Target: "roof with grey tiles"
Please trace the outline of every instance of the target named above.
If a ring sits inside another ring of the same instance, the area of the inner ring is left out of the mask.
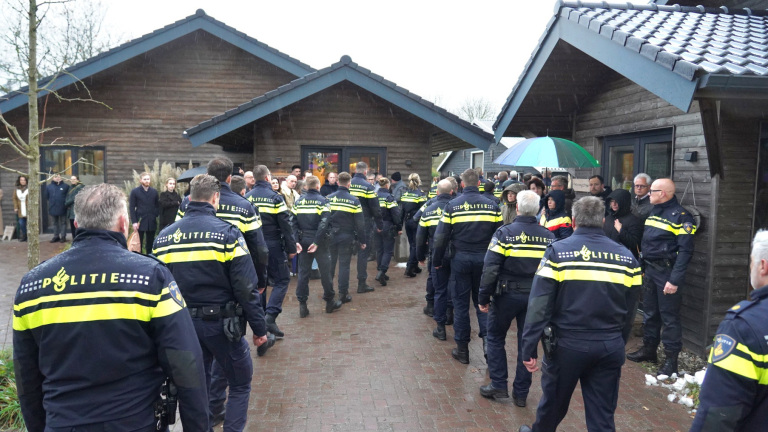
[[[255,55],[296,76],[316,71],[312,67],[297,60],[207,15],[202,8],[194,14],[138,38],[129,41],[66,69],[66,73],[45,77],[38,82],[41,87],[54,80],[50,88],[54,91],[106,69],[197,30],[203,30],[211,33],[254,55]],[[26,104],[28,100],[26,93],[29,87],[24,87],[0,97],[0,112],[6,112]]]
[[[325,89],[342,81],[349,81],[373,93],[472,145],[485,150],[493,142],[493,135],[425,99],[353,62],[349,56],[343,55],[339,61],[326,68],[308,74],[239,106],[203,122],[185,131],[183,135],[196,146],[213,140],[235,129]]]
[[[623,45],[628,49],[638,53],[689,79],[698,71],[721,74],[768,76],[768,14],[766,10],[753,11],[746,9],[730,10],[726,7],[716,8],[652,5],[610,5],[606,3],[564,2],[560,13],[561,17],[578,23],[601,35]]]
[[[627,55],[649,60],[688,84],[676,94],[664,98],[684,111],[696,90],[721,88],[730,89],[756,87],[763,89],[768,83],[768,52],[768,10],[733,9],[672,5],[569,1],[560,1],[539,42],[494,124],[498,141],[512,117],[520,107],[521,99],[530,89],[530,80],[541,70],[542,60],[552,53],[551,39],[560,37],[579,48],[611,68],[626,74]],[[586,48],[599,46],[601,40],[616,43],[602,48],[619,47],[623,57],[613,56],[601,58]],[[664,93],[662,82],[650,90],[658,94]],[[655,81],[665,81],[658,74]],[[740,80],[737,87],[734,80]],[[677,87],[672,83],[668,88]]]

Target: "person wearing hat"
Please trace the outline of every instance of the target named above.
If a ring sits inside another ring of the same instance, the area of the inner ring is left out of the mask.
[[[396,202],[400,202],[403,194],[407,189],[407,187],[402,180],[401,172],[397,171],[399,172],[394,172],[391,176],[391,181],[390,192],[394,198]]]

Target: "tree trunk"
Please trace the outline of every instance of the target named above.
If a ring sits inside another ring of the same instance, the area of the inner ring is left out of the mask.
[[[40,161],[38,102],[37,39],[37,31],[38,21],[36,0],[29,0],[29,54],[28,77],[29,92],[28,113],[29,117],[28,154],[29,193],[28,198],[28,268],[31,269],[39,264],[40,204],[40,177],[39,173]]]

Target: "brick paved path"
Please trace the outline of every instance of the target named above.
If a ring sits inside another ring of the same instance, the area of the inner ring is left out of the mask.
[[[473,339],[470,345],[470,365],[461,365],[450,357],[453,332],[448,326],[448,341],[440,342],[430,335],[435,322],[423,314],[425,273],[413,279],[404,279],[402,269],[392,268],[389,273],[391,277],[388,287],[379,287],[372,279],[368,282],[377,287],[375,292],[362,295],[352,294],[354,300],[333,314],[325,314],[319,281],[311,281],[309,306],[311,315],[299,320],[295,293],[296,278],[292,278],[283,313],[277,321],[287,336],[261,358],[253,351],[255,376],[250,404],[248,431],[517,431],[520,424],[533,422],[540,394],[541,372],[535,373],[527,408],[517,408],[510,402],[489,401],[479,396],[478,387],[488,382],[481,341],[476,337],[477,326],[473,318]],[[644,369],[628,361],[623,372],[616,422],[618,431],[687,431],[692,420],[685,407],[668,403],[663,388],[644,386]],[[7,320],[16,286],[24,273],[25,253],[16,243],[1,243],[0,248],[0,331],[0,341],[5,337]],[[583,401],[578,387],[571,403],[571,409],[558,431],[586,431]],[[507,341],[509,361],[514,374],[515,343],[514,326]],[[41,244],[44,259],[57,252],[57,246]],[[376,274],[372,262],[368,274]],[[630,341],[630,350],[640,342]]]

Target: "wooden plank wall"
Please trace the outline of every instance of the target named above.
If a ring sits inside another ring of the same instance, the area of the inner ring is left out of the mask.
[[[709,175],[707,155],[699,111],[698,103],[694,102],[688,113],[684,113],[626,78],[621,78],[607,84],[577,115],[573,138],[599,160],[602,159],[602,137],[666,128],[674,128],[673,179],[676,183],[678,199],[682,199],[687,182],[692,178],[696,194],[696,205],[704,221],[695,238],[695,251],[686,275],[686,284],[683,288],[683,304],[681,313],[684,330],[684,345],[702,354],[708,342],[706,313],[709,300],[709,267],[711,198],[713,185]],[[587,178],[594,174],[601,174],[600,169],[590,170],[577,170],[577,178]],[[698,151],[698,162],[686,162],[683,157],[688,150]],[[690,191],[683,202],[683,206],[690,207],[693,203]]]
[[[714,337],[717,327],[724,317],[727,310],[740,301],[746,299],[749,286],[749,256],[752,237],[754,201],[758,147],[760,132],[761,112],[765,112],[766,104],[760,105],[746,101],[722,102],[721,109],[722,134],[720,140],[724,172],[723,178],[720,180],[717,203],[717,234],[713,250],[713,275],[708,335],[710,340]]]
[[[430,183],[431,164],[430,135],[436,132],[435,127],[373,94],[351,83],[342,82],[283,109],[256,122],[254,133],[254,142],[253,164],[264,164],[273,172],[289,170],[291,165],[301,162],[301,146],[362,147],[386,147],[387,175],[399,171],[405,181],[411,172],[418,172],[423,185],[428,187]],[[411,168],[405,165],[406,158],[412,161]],[[274,160],[282,157],[282,164],[276,165]]]
[[[214,156],[225,155],[248,166],[252,163],[251,153],[226,153],[219,146],[208,144],[195,148],[181,135],[184,130],[295,79],[292,75],[203,31],[198,31],[114,67],[86,80],[94,99],[107,103],[111,109],[93,103],[48,101],[46,126],[61,128],[46,135],[47,142],[61,136],[59,142],[80,145],[95,143],[106,148],[107,181],[120,185],[131,177],[132,170],[142,171],[144,162],[150,164],[155,160],[186,163],[190,160],[204,164]],[[13,217],[11,195],[16,175],[2,171],[0,183],[5,195],[2,200],[3,214],[6,221]],[[10,113],[7,117],[15,124],[26,123],[26,105]],[[8,161],[17,157],[4,146],[0,151],[0,161]],[[26,162],[18,160],[10,164],[23,170]],[[65,94],[82,97],[83,93],[71,90]]]

